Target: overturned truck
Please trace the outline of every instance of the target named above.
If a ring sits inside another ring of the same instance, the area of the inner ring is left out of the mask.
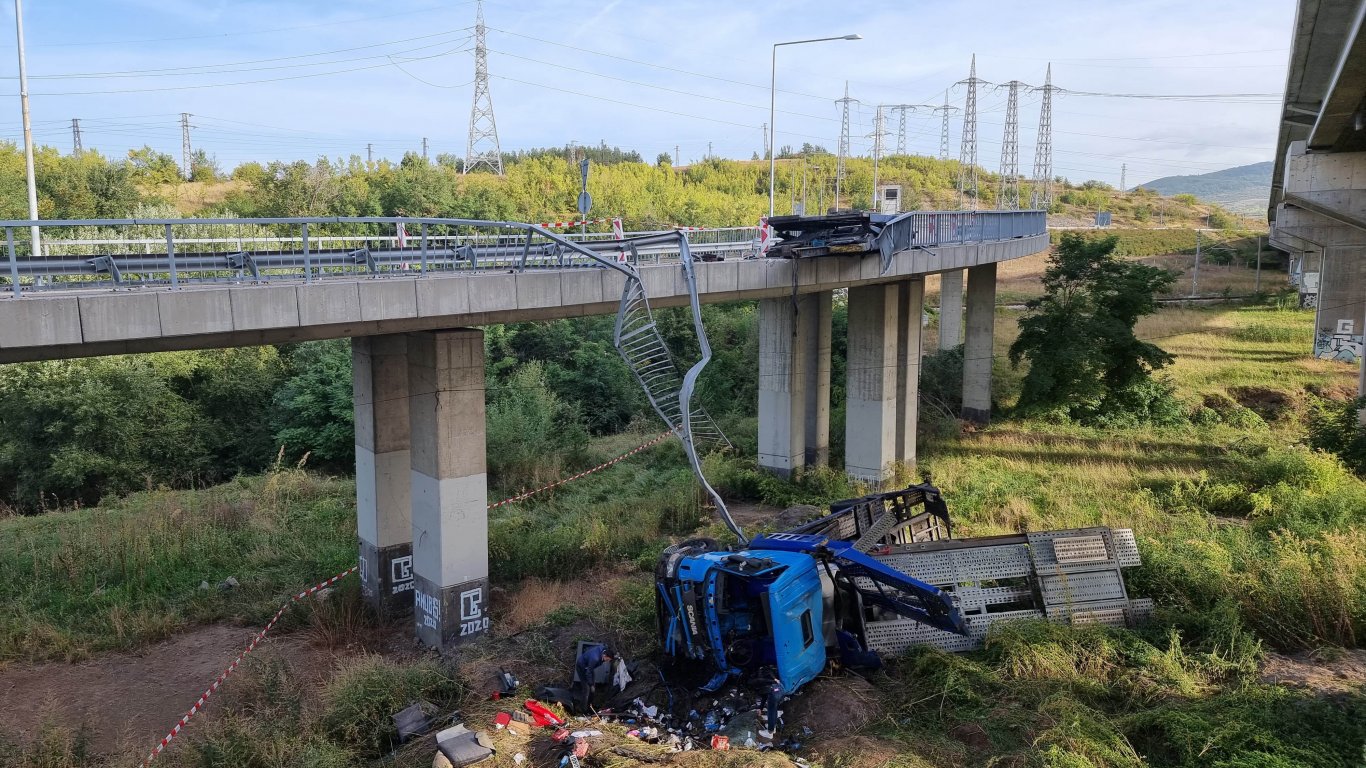
[[[1150,615],[1152,602],[1127,596],[1122,569],[1140,564],[1132,530],[1099,527],[953,540],[947,507],[940,492],[929,483],[834,503],[828,514],[785,532],[756,536],[740,548],[721,548],[713,539],[693,539],[668,548],[656,568],[659,640],[666,656],[698,663],[711,675],[705,689],[714,691],[730,679],[769,670],[790,694],[820,674],[832,659],[854,667],[876,663],[879,655],[895,655],[914,645],[930,645],[955,652],[979,648],[993,623],[1025,618],[1130,626]]]

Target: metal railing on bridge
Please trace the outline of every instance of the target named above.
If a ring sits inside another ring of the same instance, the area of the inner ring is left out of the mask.
[[[1047,234],[1046,212],[1041,210],[1019,211],[984,211],[912,212],[900,215],[884,225],[875,242],[881,254],[884,272],[888,269],[895,254],[915,248],[1006,240]]]
[[[437,218],[362,217],[314,217],[306,218],[256,218],[0,221],[6,235],[0,282],[10,295],[65,289],[119,289],[143,286],[177,288],[191,284],[243,283],[424,276],[479,271],[602,268],[613,262],[634,265],[677,262],[682,251],[676,239],[654,237],[662,232],[631,233],[620,241],[611,232],[561,235],[529,223]],[[909,249],[1037,235],[1046,231],[1043,211],[984,212],[918,212],[905,214],[883,225],[877,241],[886,269],[892,254]],[[760,256],[758,227],[687,229],[686,238],[694,259],[706,261]],[[40,230],[37,249],[28,234],[34,225]]]

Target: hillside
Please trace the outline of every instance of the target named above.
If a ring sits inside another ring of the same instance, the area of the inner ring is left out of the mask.
[[[1233,212],[1250,215],[1262,215],[1270,192],[1270,180],[1273,164],[1268,161],[1203,174],[1169,176],[1143,183],[1138,187],[1151,190],[1165,196],[1190,194],[1202,200],[1217,203]]]

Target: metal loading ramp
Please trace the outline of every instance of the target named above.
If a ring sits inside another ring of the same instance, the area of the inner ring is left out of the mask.
[[[1132,530],[1095,527],[972,539],[949,540],[887,546],[871,554],[883,564],[949,592],[967,620],[969,635],[962,636],[889,614],[866,621],[866,638],[869,649],[894,656],[914,645],[927,645],[954,652],[981,648],[993,624],[1021,619],[1047,619],[1081,624],[1096,623],[1118,627],[1133,626],[1151,615],[1152,600],[1129,598],[1123,580],[1123,569],[1141,564]]]

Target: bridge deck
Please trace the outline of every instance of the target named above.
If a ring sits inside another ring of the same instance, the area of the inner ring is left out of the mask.
[[[424,277],[384,276],[258,284],[210,285],[178,288],[138,287],[122,290],[27,292],[20,299],[0,299],[0,362],[153,351],[252,345],[615,313],[626,278],[612,269],[576,269],[499,273],[454,273]],[[809,260],[753,259],[696,263],[701,300],[712,303],[815,292],[881,282],[1019,258],[1048,249],[1047,234],[897,253],[885,275],[879,256],[833,256]],[[687,303],[687,292],[678,263],[638,267],[652,306],[679,306]]]

